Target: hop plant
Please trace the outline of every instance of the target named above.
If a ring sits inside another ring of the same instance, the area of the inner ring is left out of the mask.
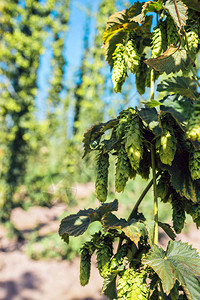
[[[113,252],[112,254],[112,246],[104,243],[103,243],[98,247],[97,252],[97,265],[99,272],[101,276],[101,277],[105,278],[106,277],[108,273],[110,268],[110,263]]]
[[[130,120],[129,126],[128,124],[127,129],[125,136],[125,147],[128,157],[130,161],[131,167],[135,170],[137,170],[139,168],[140,160],[141,160],[143,155],[142,126],[141,122],[138,116],[137,115],[130,119]]]
[[[184,226],[185,218],[185,211],[183,203],[181,196],[177,193],[173,193],[171,196],[172,200],[172,204],[173,214],[172,213],[173,225],[174,229],[177,234],[181,233],[182,230]]]
[[[189,167],[192,179],[195,180],[196,180],[200,179],[200,151],[195,149],[191,152],[190,151],[189,163]]]
[[[136,73],[136,87],[139,94],[142,95],[145,93],[145,85],[147,74],[147,66],[144,62],[145,59],[143,55],[140,59],[140,63],[138,69],[138,71]]]
[[[165,164],[171,165],[176,151],[177,141],[172,127],[168,126],[170,125],[164,122],[165,123],[162,123],[162,133],[159,139],[157,139],[156,144],[156,148],[159,154],[161,162]]]
[[[186,134],[187,138],[193,140],[193,141],[198,140],[196,141],[200,142],[200,104],[199,102],[195,102],[193,105],[193,110],[190,118],[189,119],[186,130]]]
[[[95,184],[95,188],[97,199],[101,202],[105,202],[107,197],[107,193],[108,175],[109,160],[109,156],[106,152],[106,154],[103,154],[102,152],[98,155],[97,160],[97,175]]]
[[[113,54],[113,62],[114,60],[113,68],[112,79],[113,85],[115,92],[121,92],[121,89],[127,75],[127,69],[124,57],[124,53],[125,49],[123,44],[119,43],[121,44],[118,44]]]
[[[118,288],[118,300],[139,300],[137,299],[145,300],[147,299],[148,291],[146,283],[146,272],[144,271],[137,271],[133,269],[126,269],[123,274],[121,278],[119,280],[117,290]]]
[[[115,187],[117,192],[122,192],[124,189],[126,185],[126,181],[127,182],[130,175],[130,168],[131,168],[129,160],[125,149],[123,144],[122,144],[118,152],[117,157],[116,169],[115,178]]]
[[[93,244],[87,241],[81,249],[81,253],[80,268],[80,284],[83,286],[87,285],[89,281],[90,276],[91,264],[91,257],[95,249],[94,248]]]
[[[154,58],[158,56],[167,49],[167,45],[166,40],[167,42],[166,31],[166,22],[162,22],[162,21],[158,23],[158,24],[154,29],[152,35],[152,52],[151,57]]]
[[[172,44],[177,44],[179,38],[178,33],[178,31],[171,16],[168,15],[166,19],[167,27],[167,36],[168,46],[170,46]]]
[[[130,71],[134,74],[135,74],[138,69],[139,65],[139,56],[135,43],[131,38],[127,43],[125,49],[124,56],[125,62]]]

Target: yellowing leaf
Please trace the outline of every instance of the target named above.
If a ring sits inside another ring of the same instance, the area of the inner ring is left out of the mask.
[[[151,58],[147,60],[144,61],[146,64],[152,67],[157,71],[161,73],[165,72],[166,73],[168,74],[177,72],[181,69],[184,69],[187,65],[189,61],[188,58],[186,50],[180,48],[176,46],[170,45],[170,47],[161,55],[156,58]]]

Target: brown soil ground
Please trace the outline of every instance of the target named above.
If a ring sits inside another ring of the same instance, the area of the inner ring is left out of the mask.
[[[95,267],[95,261],[92,262],[92,267],[90,283],[85,287],[81,287],[79,283],[79,259],[77,258],[71,263],[67,261],[59,261],[55,260],[45,261],[36,261],[27,257],[25,253],[25,244],[10,240],[6,238],[6,233],[4,228],[0,226],[0,300],[84,300],[106,300],[104,296],[100,295],[101,291],[102,281]],[[26,232],[41,224],[40,234],[44,235],[49,232],[54,232],[58,230],[59,222],[57,218],[65,208],[57,206],[51,208],[37,207],[31,207],[27,213],[19,208],[15,209],[12,214],[12,221],[18,229]],[[193,225],[189,230],[187,234],[185,233],[178,237],[182,240],[191,244],[200,251],[200,232]],[[160,243],[165,246],[167,242],[166,236],[160,235]]]

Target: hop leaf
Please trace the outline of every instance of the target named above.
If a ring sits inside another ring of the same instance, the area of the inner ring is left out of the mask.
[[[125,147],[128,157],[130,161],[131,167],[135,170],[137,170],[139,168],[140,160],[142,159],[143,153],[143,149],[142,138],[143,140],[142,131],[142,125],[140,120],[138,116],[134,116],[127,127],[127,130],[125,136]]]
[[[119,43],[121,44],[118,44],[113,54],[113,62],[114,60],[113,68],[112,79],[113,85],[115,92],[121,92],[121,89],[127,75],[127,69],[124,58],[124,53],[125,49],[123,44]]]
[[[156,142],[156,147],[160,157],[162,163],[166,164],[171,165],[175,155],[177,143],[177,141],[172,127],[168,126],[170,125],[166,123],[162,123],[163,128],[162,133],[160,137]]]
[[[127,43],[125,49],[124,56],[125,62],[130,71],[134,74],[135,74],[138,68],[139,64],[139,56],[135,43],[131,38]]]
[[[99,201],[101,202],[105,202],[107,197],[107,192],[108,174],[109,160],[109,156],[106,152],[106,154],[103,154],[102,152],[98,155],[97,160],[97,176],[95,186],[96,195]]]
[[[177,234],[181,233],[182,230],[184,226],[185,218],[185,212],[183,202],[181,196],[177,193],[173,193],[171,196],[172,200],[172,204],[173,214],[172,213],[173,225],[174,229]]]
[[[167,43],[166,42],[167,38],[166,33],[166,22],[162,22],[162,21],[158,23],[158,24],[154,29],[152,35],[152,52],[151,57],[154,58],[158,56],[165,51],[166,51],[167,47]]]
[[[147,294],[146,275],[145,271],[138,272],[133,269],[129,269],[125,270],[122,276],[119,280],[117,290],[118,288],[118,300],[126,300],[124,299],[139,300],[137,299],[146,300],[147,298]]]

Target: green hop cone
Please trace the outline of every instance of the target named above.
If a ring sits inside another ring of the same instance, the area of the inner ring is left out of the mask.
[[[151,155],[149,150],[143,145],[143,156],[141,160],[140,159],[139,167],[137,171],[138,173],[143,179],[148,180],[149,178],[151,163]]]
[[[167,25],[167,36],[168,46],[172,45],[170,44],[174,44],[176,45],[179,39],[178,32],[178,31],[171,16],[169,14],[166,19]]]
[[[163,128],[162,133],[159,139],[157,139],[156,144],[156,148],[159,154],[161,162],[164,164],[166,164],[171,165],[173,161],[176,151],[177,141],[174,133],[173,128],[168,125],[164,123],[162,124]]]
[[[180,234],[184,226],[185,220],[185,211],[183,201],[181,197],[178,193],[173,193],[171,196],[172,200],[172,204],[173,214],[172,212],[173,225],[174,229],[177,234]]]
[[[128,252],[130,246],[126,243],[121,246],[121,247],[114,256],[111,261],[110,267],[110,271],[117,269],[117,268],[123,264],[123,261],[126,256],[127,256]]]
[[[189,119],[186,129],[186,134],[187,138],[193,140],[193,141],[198,140],[196,141],[200,142],[200,104],[199,102],[195,102],[193,105],[193,110],[190,118]]]
[[[200,151],[195,149],[191,152],[190,151],[189,163],[189,167],[192,179],[195,180],[196,180],[200,179]]]
[[[166,170],[160,177],[158,181],[157,190],[157,196],[165,203],[169,201],[169,190],[171,186],[170,177],[169,173]]]
[[[134,74],[135,74],[138,69],[139,65],[139,56],[135,43],[131,38],[127,43],[125,47],[124,57],[125,61],[126,64],[130,71]]]
[[[87,285],[89,281],[90,276],[91,264],[91,257],[94,251],[94,247],[93,246],[90,242],[86,242],[82,248],[81,247],[81,252],[80,269],[80,284],[83,286]]]
[[[137,115],[130,119],[130,120],[129,126],[128,124],[127,129],[125,136],[125,147],[131,166],[135,171],[139,168],[140,160],[142,159],[143,155],[143,138],[142,125],[139,117]]]
[[[101,276],[101,277],[105,278],[108,274],[110,269],[110,265],[111,259],[113,253],[112,252],[112,246],[104,243],[103,243],[98,247],[97,252],[97,265],[99,272]]]
[[[97,175],[96,179],[95,188],[97,199],[101,202],[105,202],[107,197],[107,192],[108,176],[109,160],[109,156],[106,152],[106,154],[103,154],[102,152],[98,155],[97,160]]]
[[[131,168],[129,160],[125,149],[123,144],[122,144],[118,152],[117,157],[116,169],[115,178],[115,186],[116,190],[118,193],[123,191],[129,178],[130,174],[130,168]]]
[[[166,51],[167,47],[167,42],[166,44],[167,39],[166,32],[166,22],[164,22],[160,21],[156,27],[154,29],[152,35],[152,52],[151,57],[154,58],[158,57],[161,54],[165,51]]]
[[[197,204],[192,204],[187,211],[187,213],[191,215],[193,220],[196,224],[197,228],[199,228],[200,224],[200,203],[195,203]]]
[[[194,59],[195,55],[198,51],[199,41],[199,26],[200,18],[198,13],[193,10],[189,9],[188,10],[188,18],[187,23],[185,27],[186,34],[187,38],[188,47],[193,59]],[[187,48],[186,49],[187,51]]]
[[[125,129],[129,121],[129,116],[133,114],[135,114],[135,110],[131,108],[128,108],[128,109],[121,111],[118,117],[119,121],[117,126],[116,129],[116,135],[118,140],[121,139],[121,138],[124,134],[125,133]]]
[[[139,94],[142,95],[145,93],[145,84],[147,76],[147,66],[144,62],[145,58],[143,55],[140,59],[140,62],[138,70],[136,73],[136,87]]]
[[[119,280],[117,290],[118,288],[118,300],[138,300],[138,299],[142,300],[146,300],[148,296],[148,291],[146,281],[146,272],[144,271],[136,271],[133,269],[129,269],[125,270],[122,276]]]
[[[127,69],[124,58],[124,53],[125,49],[123,44],[119,43],[121,44],[118,44],[113,54],[113,62],[114,60],[113,68],[112,79],[113,85],[115,92],[121,92],[121,89],[127,75]]]

